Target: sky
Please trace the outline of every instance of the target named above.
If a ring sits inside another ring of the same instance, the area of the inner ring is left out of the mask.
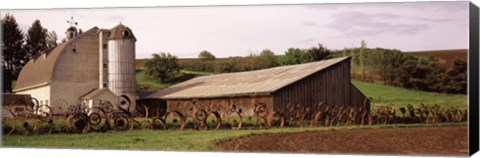
[[[136,49],[136,58],[148,58],[154,53],[167,52],[175,55],[180,58],[188,58],[197,57],[202,50],[207,50],[211,52],[217,57],[244,56],[254,53],[258,53],[265,49],[270,49],[276,54],[283,54],[289,48],[310,48],[321,43],[328,48],[334,50],[360,46],[361,40],[365,40],[368,47],[378,47],[412,51],[450,49],[468,49],[468,2],[404,2],[402,3],[368,3],[334,4],[269,5],[237,6],[169,7],[122,8],[90,9],[59,9],[25,10],[2,10],[2,19],[6,13],[12,14],[16,19],[21,29],[26,32],[35,19],[39,19],[44,27],[51,31],[55,31],[61,41],[65,36],[65,29],[70,26],[66,21],[73,17],[78,23],[78,27],[85,31],[95,26],[102,28],[111,28],[120,23],[130,27],[137,38]]]

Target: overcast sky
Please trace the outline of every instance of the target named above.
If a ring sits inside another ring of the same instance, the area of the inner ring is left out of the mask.
[[[35,19],[39,19],[44,27],[51,31],[55,31],[60,40],[65,37],[65,31],[68,26],[67,21],[72,15],[79,24],[78,27],[86,31],[95,26],[102,28],[112,28],[120,22],[132,29],[137,39],[136,58],[149,58],[152,53],[169,52],[181,58],[190,57],[196,57],[201,50],[208,50],[218,57],[243,56],[253,53],[257,53],[264,49],[269,49],[278,54],[283,54],[289,47],[308,48],[321,43],[331,49],[342,49],[346,47],[358,47],[362,39],[366,41],[368,47],[374,47],[393,48],[408,51],[446,49],[468,49],[468,2],[418,2],[416,3],[377,3],[355,4],[277,5],[245,6],[184,7],[130,8],[88,9],[23,10],[5,10],[1,13],[3,18],[6,13],[14,15],[24,33]]]

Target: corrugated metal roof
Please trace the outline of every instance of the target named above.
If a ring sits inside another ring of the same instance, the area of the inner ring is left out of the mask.
[[[197,77],[170,87],[166,89],[150,94],[143,96],[144,99],[150,98],[173,99],[207,98],[224,97],[256,95],[265,95],[280,89],[286,86],[335,64],[344,61],[350,57],[341,57],[332,59],[302,64],[277,67],[273,68],[251,71],[246,72],[228,73],[213,75]]]

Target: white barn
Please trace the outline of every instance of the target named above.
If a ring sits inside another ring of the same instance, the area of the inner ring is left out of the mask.
[[[13,91],[17,94],[29,94],[33,97],[38,99],[41,104],[46,104],[51,106],[55,113],[65,113],[69,105],[73,105],[85,103],[91,106],[98,100],[107,100],[116,105],[120,96],[127,96],[132,102],[131,110],[134,110],[136,97],[135,64],[135,47],[136,39],[131,29],[121,24],[109,29],[101,29],[94,27],[80,34],[74,26],[68,28],[66,32],[67,36],[67,41],[50,50],[47,50],[36,56],[26,64],[20,73]]]

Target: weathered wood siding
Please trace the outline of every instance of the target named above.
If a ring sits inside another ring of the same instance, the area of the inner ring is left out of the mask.
[[[350,105],[357,106],[364,106],[364,103],[368,111],[370,110],[370,103],[371,103],[369,99],[357,88],[352,84],[351,84],[350,104]]]
[[[287,104],[295,105],[300,104],[303,106],[311,106],[322,102],[327,105],[342,106],[358,106],[362,105],[363,100],[365,97],[355,88],[352,88],[350,81],[350,59],[349,59],[337,64],[309,76],[303,79],[285,87],[273,93],[274,103],[274,110],[279,111],[285,108]]]
[[[206,109],[211,108],[211,104],[214,108],[219,109],[221,113],[223,110],[227,110],[229,105],[235,105],[237,109],[242,111],[242,115],[247,116],[251,116],[255,113],[253,111],[255,103],[261,102],[267,105],[268,110],[273,110],[273,100],[272,96],[247,96],[243,97],[239,97],[219,98],[199,99],[195,99],[197,108]],[[192,104],[192,99],[185,100],[184,98],[179,100],[167,100],[167,111],[176,110],[185,112],[186,115],[193,116],[192,109],[191,110]]]

